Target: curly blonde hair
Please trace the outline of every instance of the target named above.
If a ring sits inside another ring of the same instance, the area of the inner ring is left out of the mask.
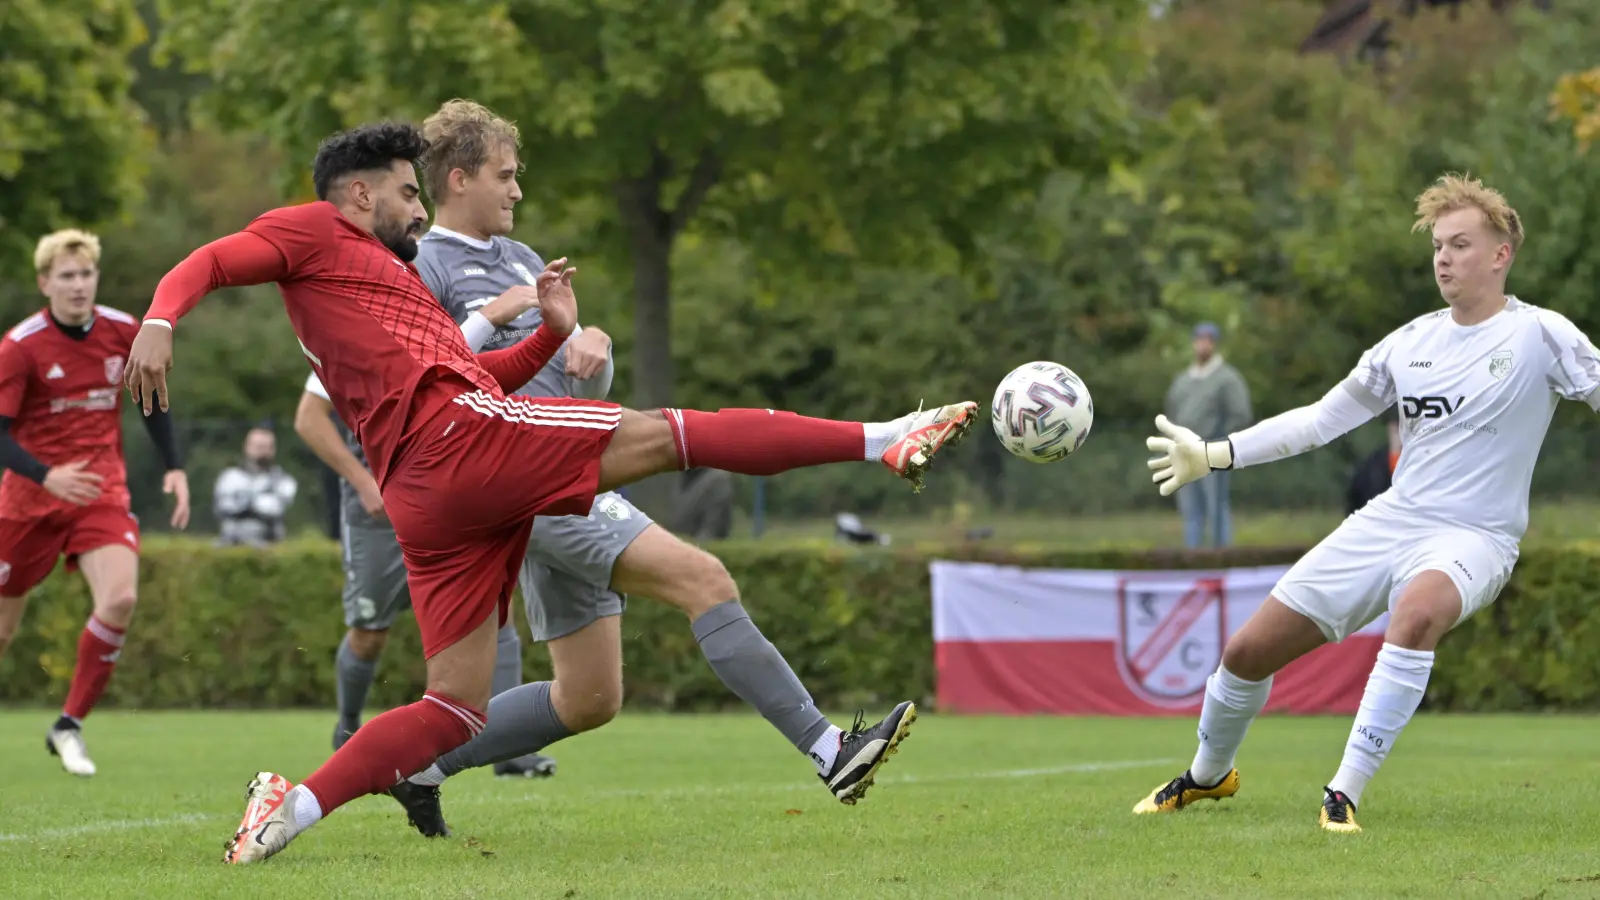
[[[1413,226],[1413,231],[1431,230],[1440,218],[1448,213],[1467,208],[1475,208],[1483,213],[1490,228],[1511,245],[1513,254],[1519,250],[1524,240],[1524,231],[1519,215],[1499,192],[1486,186],[1478,179],[1452,173],[1442,176],[1416,199],[1416,221]]]
[[[34,254],[34,262],[37,273],[43,275],[51,272],[56,262],[62,258],[72,256],[82,256],[88,259],[91,264],[98,265],[101,255],[101,246],[98,238],[93,234],[77,229],[64,229],[46,235],[38,241]]]
[[[487,161],[494,149],[505,144],[515,148],[520,146],[520,134],[515,124],[476,102],[464,99],[451,99],[423,121],[423,136],[429,146],[423,160],[425,185],[430,196],[437,205],[446,197],[449,173],[458,167],[469,174],[476,174]]]

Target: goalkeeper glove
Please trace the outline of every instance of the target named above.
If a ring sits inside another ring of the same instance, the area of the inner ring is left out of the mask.
[[[1153,478],[1163,496],[1169,496],[1186,484],[1204,477],[1214,470],[1232,469],[1233,463],[1232,445],[1230,440],[1206,442],[1190,429],[1174,424],[1163,415],[1157,415],[1155,424],[1165,437],[1153,436],[1147,439],[1147,449],[1161,455],[1148,461],[1149,468],[1154,471]]]

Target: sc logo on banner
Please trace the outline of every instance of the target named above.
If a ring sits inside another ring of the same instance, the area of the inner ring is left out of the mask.
[[[1167,581],[1143,584],[1125,578],[1118,587],[1119,633],[1116,656],[1118,670],[1126,686],[1140,699],[1153,705],[1177,707],[1191,706],[1204,692],[1207,678],[1219,665],[1226,636],[1225,595],[1222,579],[1213,577],[1184,581]]]

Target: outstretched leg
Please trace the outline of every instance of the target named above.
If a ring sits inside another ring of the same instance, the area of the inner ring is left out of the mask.
[[[880,461],[920,490],[922,475],[943,446],[956,444],[971,429],[977,405],[967,402],[924,410],[884,423],[865,423],[818,419],[787,412],[755,409],[725,409],[715,412],[669,409],[646,413],[623,409],[621,422],[601,458],[600,491],[610,490],[658,473],[701,467],[752,475],[771,475],[798,468],[857,461]]]

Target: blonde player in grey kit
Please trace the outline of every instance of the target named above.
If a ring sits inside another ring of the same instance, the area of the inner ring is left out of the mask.
[[[661,529],[620,495],[598,495],[589,516],[537,517],[519,581],[534,639],[548,642],[554,673],[552,681],[529,684],[498,695],[490,702],[487,727],[478,736],[390,791],[406,809],[412,825],[427,836],[450,834],[440,809],[438,785],[459,771],[538,751],[565,737],[602,726],[616,715],[623,699],[620,620],[626,594],[648,597],[683,610],[708,664],[731,690],[752,706],[813,763],[825,787],[841,802],[853,805],[869,788],[879,767],[905,737],[915,716],[914,704],[902,701],[881,721],[867,728],[861,715],[847,732],[828,722],[775,646],[762,635],[740,603],[737,585],[717,558]],[[504,236],[512,230],[514,204],[520,201],[517,128],[477,103],[455,99],[424,122],[426,188],[436,206],[435,225],[419,242],[418,268],[429,288],[458,322],[474,351],[507,347],[530,335],[540,323],[534,279],[546,262],[525,245]],[[537,397],[570,396],[603,400],[611,382],[611,341],[599,329],[579,327],[542,372],[517,393]],[[498,328],[479,311],[519,293],[528,296],[528,312]]]
[[[1398,328],[1363,355],[1351,374],[1316,403],[1272,418],[1218,441],[1208,442],[1160,417],[1148,447],[1160,456],[1149,463],[1163,496],[1216,470],[1259,465],[1320,447],[1398,403],[1405,445],[1390,489],[1348,518],[1289,571],[1255,615],[1228,640],[1219,669],[1209,678],[1198,730],[1199,748],[1191,767],[1135,805],[1134,813],[1174,812],[1202,799],[1220,800],[1238,792],[1235,753],[1267,698],[1274,672],[1325,642],[1341,640],[1388,611],[1391,617],[1338,770],[1325,788],[1318,823],[1329,832],[1357,833],[1356,810],[1363,792],[1421,702],[1441,637],[1494,600],[1512,571],[1527,522],[1529,488],[1536,459],[1559,399],[1580,400],[1600,410],[1600,352],[1568,318],[1505,294],[1506,276],[1525,237],[1520,219],[1499,193],[1473,180],[1449,174],[1418,197],[1416,230],[1431,229],[1434,277],[1447,306]]]

